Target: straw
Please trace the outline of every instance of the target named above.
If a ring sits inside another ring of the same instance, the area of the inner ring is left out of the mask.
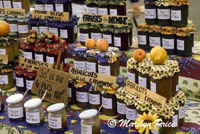
[[[47,93],[47,90],[45,90],[45,92],[42,98],[42,102],[43,101]]]
[[[29,90],[30,89],[27,89],[23,96],[25,97]]]

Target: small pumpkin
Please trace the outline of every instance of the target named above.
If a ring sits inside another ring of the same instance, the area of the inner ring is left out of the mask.
[[[0,37],[3,37],[8,35],[10,31],[10,27],[8,23],[6,21],[2,21],[1,19],[0,24]]]

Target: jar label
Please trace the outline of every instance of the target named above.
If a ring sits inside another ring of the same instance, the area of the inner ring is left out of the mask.
[[[0,49],[0,54],[2,55],[6,55],[6,49]]]
[[[4,84],[9,84],[8,81],[8,75],[0,75],[0,84],[6,83]]]
[[[53,32],[57,37],[58,35],[58,28],[55,28],[49,27],[49,32]]]
[[[101,15],[108,15],[108,9],[106,8],[98,8],[98,14]]]
[[[111,70],[110,66],[103,66],[98,64],[98,73],[104,74],[107,75],[111,75]]]
[[[120,114],[126,114],[126,107],[125,103],[123,103],[117,102],[117,112]]]
[[[32,52],[24,52],[24,58],[29,59],[33,59],[32,54]]]
[[[68,37],[68,33],[67,29],[65,30],[60,29],[60,37],[64,39],[67,39]]]
[[[87,33],[80,33],[80,40],[81,42],[85,42],[89,37],[89,34]]]
[[[185,107],[181,107],[179,110],[179,119],[181,119],[185,118]]]
[[[3,8],[3,3],[4,2],[0,1],[0,8]]]
[[[4,8],[12,8],[12,6],[10,5],[12,5],[11,2],[12,1],[3,1],[4,5]]]
[[[74,67],[75,69],[86,70],[86,62],[84,61],[78,61],[74,60]]]
[[[64,12],[63,4],[55,4],[55,10],[58,12]]]
[[[53,4],[45,4],[45,11],[54,11]]]
[[[184,51],[184,47],[185,45],[184,40],[178,40],[177,38],[177,49],[183,51]]]
[[[44,11],[45,10],[44,5],[45,4],[35,4],[35,10],[40,10]]]
[[[147,35],[139,35],[138,37],[138,41],[139,45],[147,45],[146,36]]]
[[[107,34],[103,34],[103,39],[105,40],[110,44],[112,44],[112,35]]]
[[[97,14],[97,9],[98,11],[97,7],[88,7],[88,14]]]
[[[50,128],[57,129],[61,129],[62,127],[62,121],[61,117],[54,117],[48,116],[48,124]]]
[[[32,30],[35,30],[38,34],[39,32],[39,27],[36,27],[32,26]]]
[[[114,46],[119,47],[121,47],[121,37],[114,37]]]
[[[176,86],[176,92],[180,91],[179,90],[179,86],[177,84]]]
[[[174,21],[181,21],[182,17],[181,14],[181,10],[171,10],[171,20]]]
[[[170,17],[170,9],[158,9],[158,19],[159,19],[163,20],[170,19],[171,15]]]
[[[72,97],[72,89],[70,88],[68,88],[68,97]]]
[[[44,62],[44,55],[42,54],[36,54],[35,52],[35,60],[39,61]]]
[[[29,30],[28,25],[18,25],[18,32],[22,34],[29,33]]]
[[[26,87],[29,91],[30,89],[31,91],[32,87],[34,80],[26,80]]]
[[[128,79],[133,82],[137,82],[135,80],[135,73],[132,73],[128,72]]]
[[[157,86],[155,85],[157,84],[151,81],[150,83],[150,87],[151,91],[155,92],[156,94],[157,90],[156,88]]]
[[[172,118],[172,125],[173,123],[172,127],[178,127],[178,115],[174,115]]]
[[[127,107],[126,108],[126,118],[133,121],[136,120],[137,116],[137,114],[136,109],[131,109]]]
[[[100,105],[100,94],[93,94],[89,93],[89,103],[93,105]]]
[[[10,28],[10,32],[18,32],[18,25],[16,24],[9,24]]]
[[[86,103],[90,100],[87,99],[89,99],[88,94],[88,92],[82,92],[76,91],[76,100],[79,102]]]
[[[96,72],[96,63],[92,62],[86,62],[86,70],[90,72]]]
[[[91,33],[91,38],[95,40],[96,42],[98,39],[102,39],[102,33]]]
[[[174,39],[168,39],[162,38],[162,44],[163,48],[168,49],[174,49]]]
[[[149,42],[151,47],[160,46],[161,46],[161,38],[159,37],[150,37]]]
[[[16,86],[19,87],[24,87],[24,78],[22,78],[16,77]]]
[[[117,9],[110,9],[110,15],[117,16]]]
[[[31,124],[35,124],[40,123],[40,112],[27,112],[26,110],[26,122]]]
[[[22,118],[24,117],[23,112],[23,107],[14,108],[8,107],[8,114],[9,118],[15,119]]]
[[[22,9],[22,3],[20,2],[12,2],[13,4],[13,8],[16,9]]]
[[[113,109],[112,102],[112,98],[106,98],[102,97],[102,102],[103,108],[108,109]]]
[[[139,80],[138,81],[139,85],[145,88],[147,88],[147,78],[141,77],[139,75]]]
[[[44,33],[49,32],[49,30],[47,26],[39,26],[39,31],[40,33]]]
[[[156,17],[156,9],[145,9],[145,18],[148,19],[156,19],[157,15]]]
[[[86,125],[82,123],[81,124],[81,134],[92,134],[92,125]]]
[[[47,63],[53,64],[54,62],[54,57],[52,57],[46,56]]]

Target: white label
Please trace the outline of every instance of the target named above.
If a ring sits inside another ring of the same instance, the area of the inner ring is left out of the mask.
[[[33,59],[33,57],[32,52],[24,52],[24,58],[29,59]]]
[[[182,16],[181,15],[181,10],[171,10],[171,20],[176,21],[181,21]]]
[[[98,65],[98,73],[104,74],[107,75],[111,75],[111,70],[110,66],[104,66]]]
[[[88,93],[89,92],[82,92],[76,91],[76,100],[79,102],[87,103],[89,101],[88,98],[89,100]]]
[[[176,86],[176,92],[180,91],[179,90],[179,86],[177,84]]]
[[[4,8],[12,8],[11,3],[11,1],[3,1],[4,5]]]
[[[155,83],[151,81],[150,83],[150,87],[151,91],[155,92],[155,94],[157,90],[156,89],[156,83]]]
[[[171,15],[170,17],[170,9],[158,9],[158,19],[165,20],[166,19],[170,19]]]
[[[75,69],[86,70],[86,62],[84,61],[74,61],[74,67]]]
[[[72,89],[70,88],[68,88],[68,97],[72,97]]]
[[[149,42],[150,42],[150,46],[153,47],[157,46],[161,46],[161,38],[159,37],[150,37]]]
[[[113,108],[112,105],[112,98],[106,98],[102,97],[102,102],[103,108],[108,109],[112,109]]]
[[[55,10],[58,12],[64,12],[63,4],[55,4]]]
[[[42,54],[36,54],[35,52],[35,60],[43,62],[44,60],[44,55]]]
[[[185,45],[184,40],[178,40],[177,38],[177,49],[183,51],[184,51],[184,43]]]
[[[114,46],[121,47],[121,37],[114,37]]]
[[[12,108],[8,107],[8,114],[9,118],[15,119],[22,118],[24,117],[23,112],[23,107],[16,108]]]
[[[29,91],[30,89],[31,91],[32,87],[34,80],[26,80],[26,87]]]
[[[47,26],[39,26],[39,29],[40,33],[44,33],[49,32],[49,30]]]
[[[53,32],[57,37],[58,35],[58,28],[55,28],[49,27],[49,32]]]
[[[91,38],[95,40],[96,42],[98,39],[102,39],[102,33],[91,33]]]
[[[40,123],[40,113],[38,112],[33,113],[29,112],[26,111],[26,122],[31,124],[35,124]]]
[[[98,14],[101,15],[108,15],[108,9],[106,8],[98,8]]]
[[[128,79],[133,82],[135,82],[135,74],[133,73],[128,72]]]
[[[134,120],[136,120],[137,116],[137,114],[136,109],[131,109],[127,107],[126,108],[126,118],[133,121]]]
[[[0,1],[0,8],[3,8],[3,3],[4,2]]]
[[[139,85],[145,88],[147,88],[147,78],[144,78],[139,76],[138,83],[139,81]]]
[[[80,33],[80,40],[81,42],[85,42],[89,37],[89,34],[87,33]]]
[[[177,127],[178,125],[178,115],[174,115],[172,118],[172,125],[173,123],[172,127]]]
[[[35,30],[38,34],[39,32],[39,27],[36,27],[32,26],[32,30]]]
[[[146,39],[146,35],[139,35],[138,37],[138,41],[139,45],[147,45]]]
[[[110,15],[117,16],[117,9],[110,9]]]
[[[89,93],[89,103],[95,105],[100,105],[100,94],[93,94]]]
[[[23,34],[24,33],[29,33],[29,30],[28,25],[18,25],[18,32]]]
[[[125,103],[123,103],[117,102],[117,112],[120,114],[126,114],[126,107]]]
[[[45,9],[44,4],[35,4],[35,10],[40,10],[44,11]]]
[[[86,71],[91,72],[96,72],[96,63],[92,62],[86,62]]]
[[[22,78],[16,77],[16,86],[19,87],[24,87],[24,78]]]
[[[53,4],[45,4],[45,11],[54,11]]]
[[[22,9],[22,3],[20,2],[12,2],[13,4],[13,8],[16,9]]]
[[[6,75],[0,75],[0,84],[5,84],[3,83],[8,84],[8,76]]]
[[[10,28],[10,32],[18,32],[18,25],[16,24],[9,24]]]
[[[181,107],[179,110],[179,119],[181,119],[185,118],[185,107]]]
[[[174,39],[166,39],[162,38],[162,44],[163,48],[168,49],[174,49]]]
[[[64,39],[67,39],[68,37],[68,32],[69,31],[60,29],[60,37]]]
[[[6,49],[0,49],[0,54],[2,55],[6,55]]]
[[[81,124],[81,134],[92,134],[92,125],[84,125],[82,122]]]
[[[157,15],[156,17],[156,9],[145,9],[145,18],[148,19],[156,19]]]
[[[97,13],[98,8],[96,7],[88,7],[88,14],[97,14],[98,12]]]
[[[46,56],[47,63],[53,64],[54,62],[54,57],[52,57]]]
[[[61,129],[62,127],[62,121],[61,117],[54,117],[48,116],[48,124],[50,128],[57,129]]]
[[[112,44],[112,35],[104,34],[103,35],[103,39],[105,40],[110,44]]]

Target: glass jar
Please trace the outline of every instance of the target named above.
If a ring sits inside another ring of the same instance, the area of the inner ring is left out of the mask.
[[[174,131],[174,133],[178,132],[178,112],[174,112],[176,113],[169,119],[167,119],[163,118],[162,120],[164,123],[167,122],[171,123],[171,126],[169,127],[164,127],[164,126],[160,129],[163,129],[164,132],[166,132],[166,134],[172,134]]]
[[[24,105],[24,106],[26,110],[26,123],[31,126],[36,126],[41,125],[44,121],[44,116],[45,118],[44,111],[44,110],[42,106],[42,100],[39,98],[33,98],[35,99],[31,99],[27,101]]]
[[[3,0],[3,4],[4,6],[2,7],[7,8],[12,8],[12,0]]]
[[[14,9],[25,9],[24,4],[26,4],[21,2],[23,1],[20,0],[12,0],[12,5]],[[22,5],[23,3],[23,7]]]
[[[43,0],[35,0],[35,10],[40,10],[44,11],[45,9]]]
[[[59,32],[58,25],[59,22],[54,20],[49,20],[48,24],[49,28],[50,29],[47,31],[52,32],[57,36],[59,36]]]
[[[3,8],[3,0],[0,0],[0,8]]]
[[[118,117],[121,119],[126,119],[126,105],[124,101],[125,99],[126,93],[125,88],[121,87],[118,89],[117,90],[117,91],[115,95],[116,95],[117,101],[117,109]]]
[[[110,6],[109,11],[110,15],[117,16],[126,16],[126,1],[122,0],[117,0],[119,1],[114,0],[110,0]]]
[[[19,36],[20,38],[24,38],[28,37],[29,33],[29,22],[27,21],[29,21],[26,17],[22,16],[18,16],[18,30]]]
[[[100,29],[101,29],[101,25],[99,24],[92,24],[90,25],[91,35],[91,39],[92,39],[96,41],[99,39],[102,39],[102,33]]]
[[[70,0],[57,0],[55,4],[55,11],[60,12],[69,12],[70,15],[68,16],[72,16],[71,15],[70,2],[71,4]]]
[[[98,14],[101,15],[109,15],[109,1],[107,0],[99,0],[98,3]]]
[[[9,36],[9,41],[11,44],[12,46],[13,44],[14,53],[14,57],[17,57],[18,55],[19,49],[18,51],[19,47],[18,49],[18,43],[17,36],[18,38],[17,33],[9,33],[8,38]]]
[[[81,119],[81,134],[100,134],[100,121],[97,110],[95,109],[92,109],[84,111],[79,114],[79,118]]]
[[[35,32],[39,33],[39,30],[38,19],[32,18],[30,16],[29,20],[30,26],[31,24],[31,29],[37,31]]]
[[[136,83],[138,83],[138,71],[134,68],[130,68],[132,69],[128,69],[128,79],[133,82]]]
[[[93,109],[97,109],[97,111],[100,107],[101,105],[101,94],[97,89],[97,87],[92,87],[92,89],[93,90],[89,91],[89,108]]]
[[[26,87],[25,76],[24,77],[25,72],[23,68],[22,70],[22,67],[18,66],[16,66],[14,72],[15,70],[16,78],[16,87],[19,92],[25,92],[26,91]]]
[[[134,104],[132,105],[126,105],[126,118],[131,121],[135,121],[137,117],[137,111],[135,105]]]
[[[34,53],[35,57],[34,55],[35,59],[35,60],[43,62],[46,62],[46,48],[44,47],[35,47],[34,49]]]
[[[97,51],[93,50],[87,50],[86,52],[87,56],[86,61],[86,71],[91,72],[97,72],[98,71],[97,60],[96,58],[98,57],[96,57]]]
[[[64,22],[60,21],[58,25],[59,29],[59,34],[62,39],[66,40],[67,43],[73,43],[75,39],[74,30],[75,23],[72,21]]]
[[[36,59],[34,58],[35,54],[34,56],[34,50],[33,52],[34,46],[33,45],[29,46],[31,45],[27,45],[22,48],[23,50],[23,54],[24,58],[29,59]]]
[[[31,93],[33,82],[34,82],[37,75],[37,72],[35,70],[31,70],[27,69],[25,71],[25,76],[26,80],[25,78],[26,82],[26,90],[30,90],[27,92],[30,94],[33,94]]]
[[[45,0],[45,4],[44,5],[45,11],[54,11],[54,0]]]
[[[170,12],[171,6],[164,6],[162,5],[157,7],[158,21],[158,25],[161,26],[170,26],[171,24],[171,16]]]
[[[158,46],[162,46],[161,35],[160,31],[161,33],[161,31],[160,27],[155,25],[151,25],[153,26],[150,26],[149,35],[149,43],[150,51],[153,47]]]
[[[59,49],[51,49],[47,47],[46,54],[46,62],[52,64],[56,62],[57,60],[58,55],[59,51]]]
[[[107,41],[108,42],[110,47],[113,46],[114,46],[113,30],[113,26],[111,25],[103,24],[102,28],[101,29],[101,30],[103,34],[103,39]]]
[[[13,72],[12,65],[11,64],[3,65],[5,64],[0,64],[0,85],[3,85],[5,82],[4,89],[4,90],[8,90],[14,87],[14,85]]]
[[[85,46],[83,45],[85,45],[85,41],[89,39],[90,37],[90,27],[89,23],[85,23],[81,22],[78,24],[80,34],[79,37],[79,38],[81,45]]]
[[[23,108],[24,102],[24,96],[21,94],[14,94],[16,95],[9,96],[6,100],[6,101],[8,104],[8,116],[10,120],[22,120],[24,117],[24,106]]]
[[[98,8],[97,1],[95,0],[86,0],[87,9],[87,13],[90,14],[98,14]]]
[[[68,89],[68,97],[70,100],[69,104],[76,104],[76,89],[74,85],[74,83],[75,81],[71,79],[69,79],[69,83],[68,86],[69,84]]]
[[[157,7],[154,0],[148,0],[150,1],[145,1],[145,21],[147,25],[153,25],[157,24]]]
[[[49,32],[48,22],[49,21],[45,20],[40,19],[39,22],[39,31],[40,33],[44,33]]]
[[[50,106],[47,108],[48,116],[48,125],[50,130],[55,131],[60,131],[64,130],[67,126],[67,121],[65,108],[65,104],[63,103],[56,103],[58,104],[54,104]]]
[[[2,94],[2,89],[0,89],[0,112],[3,112],[4,110],[4,102]]]
[[[7,21],[10,27],[10,32],[12,32],[17,33],[18,31],[18,27],[17,18],[14,17],[16,16],[9,16],[8,14],[7,18],[8,16]]]
[[[0,20],[6,20],[7,18],[7,16],[3,14],[0,14]]]
[[[180,126],[184,124],[185,114],[185,104],[184,103],[180,103],[180,107],[181,106],[178,113],[178,117],[179,121],[178,122]]]
[[[138,26],[137,32],[138,30],[138,47],[144,50],[149,50],[149,31],[148,33],[149,29],[149,26],[144,23],[140,24]]]
[[[78,47],[80,48],[75,48],[73,52],[74,60],[74,68],[82,70],[86,70],[86,48],[84,47],[82,48]]]
[[[21,0],[22,5],[22,9],[25,9],[25,13],[29,13],[30,11],[30,1],[25,0]],[[19,1],[20,0],[18,0],[18,1]]]

